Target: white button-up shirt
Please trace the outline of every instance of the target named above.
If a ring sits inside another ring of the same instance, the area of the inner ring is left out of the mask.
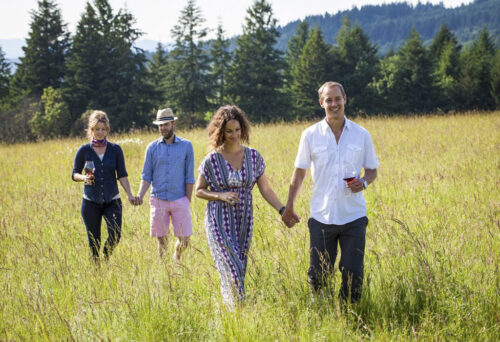
[[[302,133],[297,156],[295,162],[295,168],[307,169],[311,168],[311,173],[314,184],[310,207],[311,217],[322,223],[340,225],[346,224],[366,215],[366,203],[364,198],[363,191],[356,193],[352,193],[346,187],[346,183],[343,179],[343,167],[348,163],[353,165],[359,178],[361,168],[370,169],[376,169],[379,164],[369,132],[355,123],[345,118],[345,123],[338,145],[333,133],[325,119],[307,128]]]

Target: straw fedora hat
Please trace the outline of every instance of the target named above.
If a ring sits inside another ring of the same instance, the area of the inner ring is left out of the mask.
[[[154,123],[152,124],[160,125],[168,122],[177,120],[178,118],[174,116],[173,112],[170,107],[165,109],[159,109],[157,113],[156,120],[152,122]]]

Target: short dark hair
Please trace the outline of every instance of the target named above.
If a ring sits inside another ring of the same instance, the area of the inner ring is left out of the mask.
[[[248,144],[249,142],[250,124],[243,110],[234,105],[226,105],[217,109],[210,122],[207,128],[211,146],[214,150],[221,146],[224,142],[224,132],[227,122],[231,120],[236,120],[239,122],[241,129],[241,140]]]

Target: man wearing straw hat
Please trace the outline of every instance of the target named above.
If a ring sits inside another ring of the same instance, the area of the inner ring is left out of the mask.
[[[194,174],[194,154],[192,144],[189,140],[174,135],[177,119],[170,108],[158,110],[156,120],[152,123],[158,126],[161,137],[149,144],[146,150],[144,163],[138,195],[140,204],[149,187],[152,183],[150,202],[151,213],[150,218],[150,236],[158,238],[158,249],[160,257],[164,255],[168,239],[170,219],[172,222],[174,234],[178,239],[175,246],[174,260],[179,262],[182,252],[189,246],[189,239],[192,234],[192,226],[190,210],[190,202],[195,181]]]

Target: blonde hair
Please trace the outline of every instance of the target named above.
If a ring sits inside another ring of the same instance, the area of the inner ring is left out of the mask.
[[[98,123],[103,123],[108,131],[109,134],[110,128],[109,119],[106,113],[102,111],[98,110],[93,110],[88,119],[88,127],[86,131],[88,139],[92,139],[93,137],[92,132],[95,127],[96,127]]]
[[[346,92],[345,94],[344,88],[341,83],[331,81],[327,81],[329,82],[325,82],[319,89],[318,92],[319,100],[322,100],[322,95],[324,90],[327,89],[337,86],[339,88],[344,98],[346,97]]]

